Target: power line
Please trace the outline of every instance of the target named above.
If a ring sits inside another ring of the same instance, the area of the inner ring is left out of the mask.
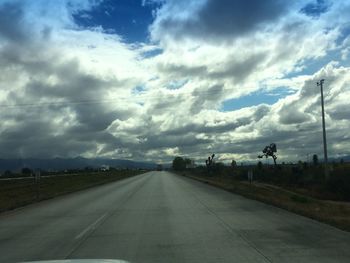
[[[130,101],[132,97],[136,99],[135,100],[139,99],[156,98],[162,98],[158,95],[156,95],[137,93],[139,94],[130,94],[130,96],[126,97],[116,97],[108,99],[85,100],[73,101],[63,101],[53,102],[31,103],[8,104],[0,104],[0,108],[36,108],[52,106],[61,106],[78,105],[101,104],[118,101]],[[212,89],[204,91],[197,91],[203,94],[211,94],[216,91],[223,91],[222,89],[218,88],[212,88]],[[198,90],[192,90],[194,91],[186,92],[182,92],[176,95],[180,96],[184,94],[192,94]],[[164,96],[168,96],[173,94],[163,94]]]
[[[77,101],[53,102],[33,103],[13,104],[4,104],[0,105],[0,107],[5,108],[13,108],[32,107],[36,107],[55,106],[61,106],[79,104],[98,104],[103,103],[116,101],[118,99],[116,98],[112,99],[104,100],[87,100]]]

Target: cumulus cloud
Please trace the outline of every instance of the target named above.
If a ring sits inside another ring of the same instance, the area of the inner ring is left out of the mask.
[[[8,15],[11,22],[6,25],[10,29],[0,28],[2,43],[0,50],[2,73],[0,98],[3,109],[1,113],[3,122],[1,130],[0,148],[2,157],[20,157],[67,156],[71,157],[79,155],[96,156],[108,145],[116,145],[117,140],[105,130],[116,119],[125,120],[134,114],[138,106],[137,102],[118,100],[117,95],[129,94],[132,89],[144,77],[135,75],[135,71],[138,67],[135,62],[137,55],[128,47],[119,41],[118,36],[108,36],[99,31],[72,30],[69,13],[69,8],[91,8],[84,3],[65,1],[55,2],[56,7],[63,13],[67,13],[67,19],[70,23],[53,22],[42,17],[41,25],[56,25],[49,38],[40,33],[42,27],[30,27],[26,22],[41,5],[29,6],[29,1],[2,4],[0,10]],[[111,66],[117,59],[121,65]],[[90,48],[92,44],[96,45],[95,49]]]
[[[182,1],[166,1],[165,5],[158,11],[156,20],[153,26],[152,36],[155,40],[162,38],[165,34],[174,38],[183,39],[181,38],[192,37],[214,42],[218,39],[220,40],[229,38],[239,37],[252,31],[261,28],[265,25],[275,22],[281,16],[286,12],[288,4],[286,1],[272,0],[265,1],[253,0],[225,0],[217,1],[213,0],[199,1],[201,0],[189,2],[180,0]]]
[[[265,145],[273,142],[277,143],[280,160],[304,160],[307,153],[320,153],[322,142],[319,93],[315,83],[325,77],[326,120],[331,156],[350,154],[347,131],[350,127],[348,106],[350,70],[346,63],[349,38],[344,34],[347,18],[340,10],[350,7],[334,2],[323,8],[324,1],[305,3],[301,0],[291,4],[286,1],[217,1],[207,0],[185,1],[164,1],[155,13],[154,22],[149,28],[153,43],[125,44],[121,36],[105,32],[100,28],[84,28],[76,24],[73,15],[94,8],[100,1],[61,0],[57,1],[1,1],[0,4],[0,89],[1,120],[0,133],[0,158],[74,156],[122,158],[168,162],[176,155],[184,155],[200,161],[214,151],[220,160],[256,161],[256,157]],[[275,103],[256,103],[233,111],[223,112],[221,108],[223,102],[230,99],[242,100],[250,94],[272,93],[282,87],[289,92],[279,96]],[[162,50],[153,55],[145,56],[145,51]],[[317,65],[312,72],[308,71],[309,64]],[[316,16],[310,10],[317,10]]]

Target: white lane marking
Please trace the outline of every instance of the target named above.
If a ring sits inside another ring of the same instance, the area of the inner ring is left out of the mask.
[[[79,234],[74,238],[76,239],[80,239],[82,237],[88,232],[95,229],[99,222],[103,220],[107,215],[107,213],[105,214],[100,217],[94,222],[91,224],[86,228]]]

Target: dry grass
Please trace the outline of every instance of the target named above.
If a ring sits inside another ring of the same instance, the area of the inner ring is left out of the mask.
[[[36,184],[34,178],[22,179],[23,180],[0,181],[0,212],[7,211],[39,201],[49,199],[61,195],[69,193],[110,182],[119,180],[142,173],[141,171],[125,170],[119,171],[90,173],[84,174],[49,177],[42,177],[40,183]]]
[[[304,216],[326,223],[346,231],[350,231],[350,202],[339,202],[318,200],[311,197],[290,191],[276,186],[265,184],[256,183],[250,184],[247,182],[243,182],[222,177],[211,177],[213,178],[195,176],[188,173],[183,174],[183,175],[226,190],[235,193],[239,194],[248,198],[256,200],[273,205]]]

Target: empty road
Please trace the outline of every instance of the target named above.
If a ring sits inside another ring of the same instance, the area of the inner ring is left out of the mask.
[[[35,260],[93,258],[120,259],[138,263],[151,262],[272,262],[350,262],[350,233],[339,230],[335,228],[266,204],[244,198],[196,181],[166,172],[150,172],[145,174],[49,200],[8,213],[0,215],[0,262],[17,262]]]

